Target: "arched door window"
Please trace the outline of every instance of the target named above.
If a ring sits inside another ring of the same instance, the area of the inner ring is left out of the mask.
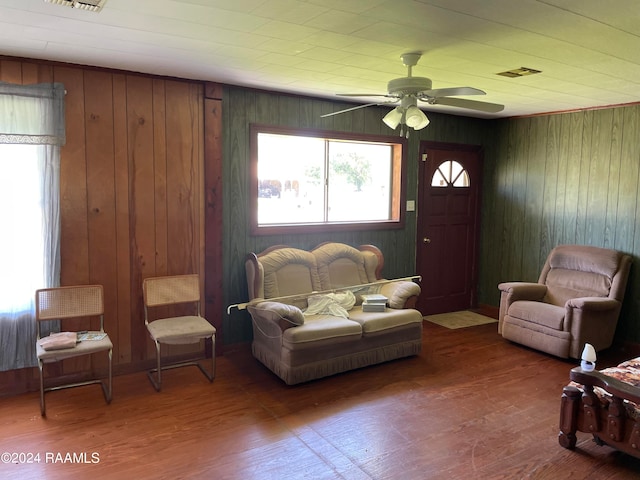
[[[431,184],[432,187],[446,187],[450,186],[457,187],[469,187],[470,185],[469,175],[462,165],[456,161],[449,160],[440,164],[433,174]]]

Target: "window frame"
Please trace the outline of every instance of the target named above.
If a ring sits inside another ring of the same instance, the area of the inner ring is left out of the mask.
[[[248,206],[250,226],[250,233],[255,236],[347,231],[402,229],[405,225],[405,217],[406,193],[408,142],[406,138],[393,135],[384,135],[280,126],[261,124],[250,124],[250,161]],[[282,224],[262,226],[258,226],[258,137],[260,133],[311,137],[329,140],[362,142],[388,144],[392,146],[392,186],[391,209],[395,216],[393,220],[365,221],[327,222],[296,224]]]

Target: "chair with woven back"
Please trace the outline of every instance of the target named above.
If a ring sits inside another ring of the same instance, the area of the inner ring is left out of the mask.
[[[112,397],[112,353],[113,345],[109,337],[104,331],[104,300],[103,287],[99,285],[79,285],[40,289],[36,291],[35,302],[36,324],[37,332],[36,351],[40,376],[40,397],[41,415],[46,416],[45,392],[62,389],[93,384],[101,384],[106,402],[110,404]],[[76,357],[95,354],[106,351],[108,358],[108,368],[107,385],[100,379],[93,379],[60,385],[45,387],[44,376],[44,364],[57,362]],[[99,331],[93,331],[87,330],[80,335],[76,332],[64,332],[41,338],[41,323],[56,320],[76,319],[81,324],[90,325],[91,320],[99,317]],[[64,343],[55,340],[65,338]]]
[[[200,314],[200,283],[198,274],[181,275],[147,278],[143,280],[144,317],[147,328],[156,348],[157,367],[147,372],[148,376],[156,391],[160,391],[162,387],[162,370],[171,369],[186,366],[197,366],[211,383],[215,377],[215,339],[216,329]],[[202,339],[210,339],[212,346],[212,356],[211,373],[207,372],[198,360],[192,360],[162,365],[161,345],[182,345],[199,343]],[[150,310],[156,310],[163,307],[179,309],[181,305],[190,306],[194,309],[191,314],[185,315],[180,312],[175,316],[166,316],[162,318],[152,318]]]

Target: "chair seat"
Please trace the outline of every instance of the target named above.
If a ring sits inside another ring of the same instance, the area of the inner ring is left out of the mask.
[[[107,351],[113,348],[113,344],[108,336],[100,340],[87,340],[79,342],[75,347],[71,348],[45,351],[40,345],[36,344],[37,355],[38,359],[45,363],[54,362],[81,355],[85,355],[97,352]]]
[[[202,317],[198,316],[183,316],[179,317],[175,317],[159,319],[149,323],[147,327],[150,334],[153,339],[161,343],[172,344],[189,344],[199,342],[202,338],[206,338],[210,337],[216,333],[215,327]]]
[[[554,305],[541,302],[521,300],[513,303],[509,308],[507,313],[509,317],[519,319],[547,327],[556,330],[563,331],[565,312],[565,308]]]

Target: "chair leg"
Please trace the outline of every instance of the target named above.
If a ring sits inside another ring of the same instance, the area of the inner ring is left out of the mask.
[[[162,384],[161,373],[162,369],[161,364],[161,360],[160,343],[155,340],[157,363],[157,367],[147,372],[147,376],[154,387],[156,391],[160,392]],[[157,380],[155,379],[153,373],[156,372]]]
[[[40,378],[40,402],[41,416],[46,416],[46,408],[45,404],[44,391],[43,364],[44,363],[39,360],[38,361],[39,372]]]
[[[100,384],[107,404],[110,404],[112,399],[112,348],[108,352],[108,374],[107,385],[102,379],[95,379],[46,388],[44,386],[44,363],[38,359],[38,364],[40,379],[40,407],[42,417],[46,416],[45,392],[53,391],[95,384]]]
[[[212,358],[212,373],[210,378],[209,379],[211,383],[215,377],[215,371],[216,363],[215,359],[216,355],[216,344],[215,333],[211,338],[212,344],[212,348],[211,352]]]
[[[184,367],[185,366],[196,366],[203,373],[210,383],[212,383],[215,377],[215,368],[216,364],[215,359],[215,334],[211,337],[212,343],[212,355],[211,372],[208,372],[202,365],[200,361],[190,361],[167,365],[163,367],[161,365],[161,360],[160,343],[156,342],[157,368],[147,371],[147,375],[154,388],[160,393],[162,385],[161,373],[163,369],[165,370]]]
[[[105,398],[107,404],[110,404],[112,399],[112,350],[108,350],[108,375],[107,386],[104,385],[104,382],[100,382],[102,387]]]

